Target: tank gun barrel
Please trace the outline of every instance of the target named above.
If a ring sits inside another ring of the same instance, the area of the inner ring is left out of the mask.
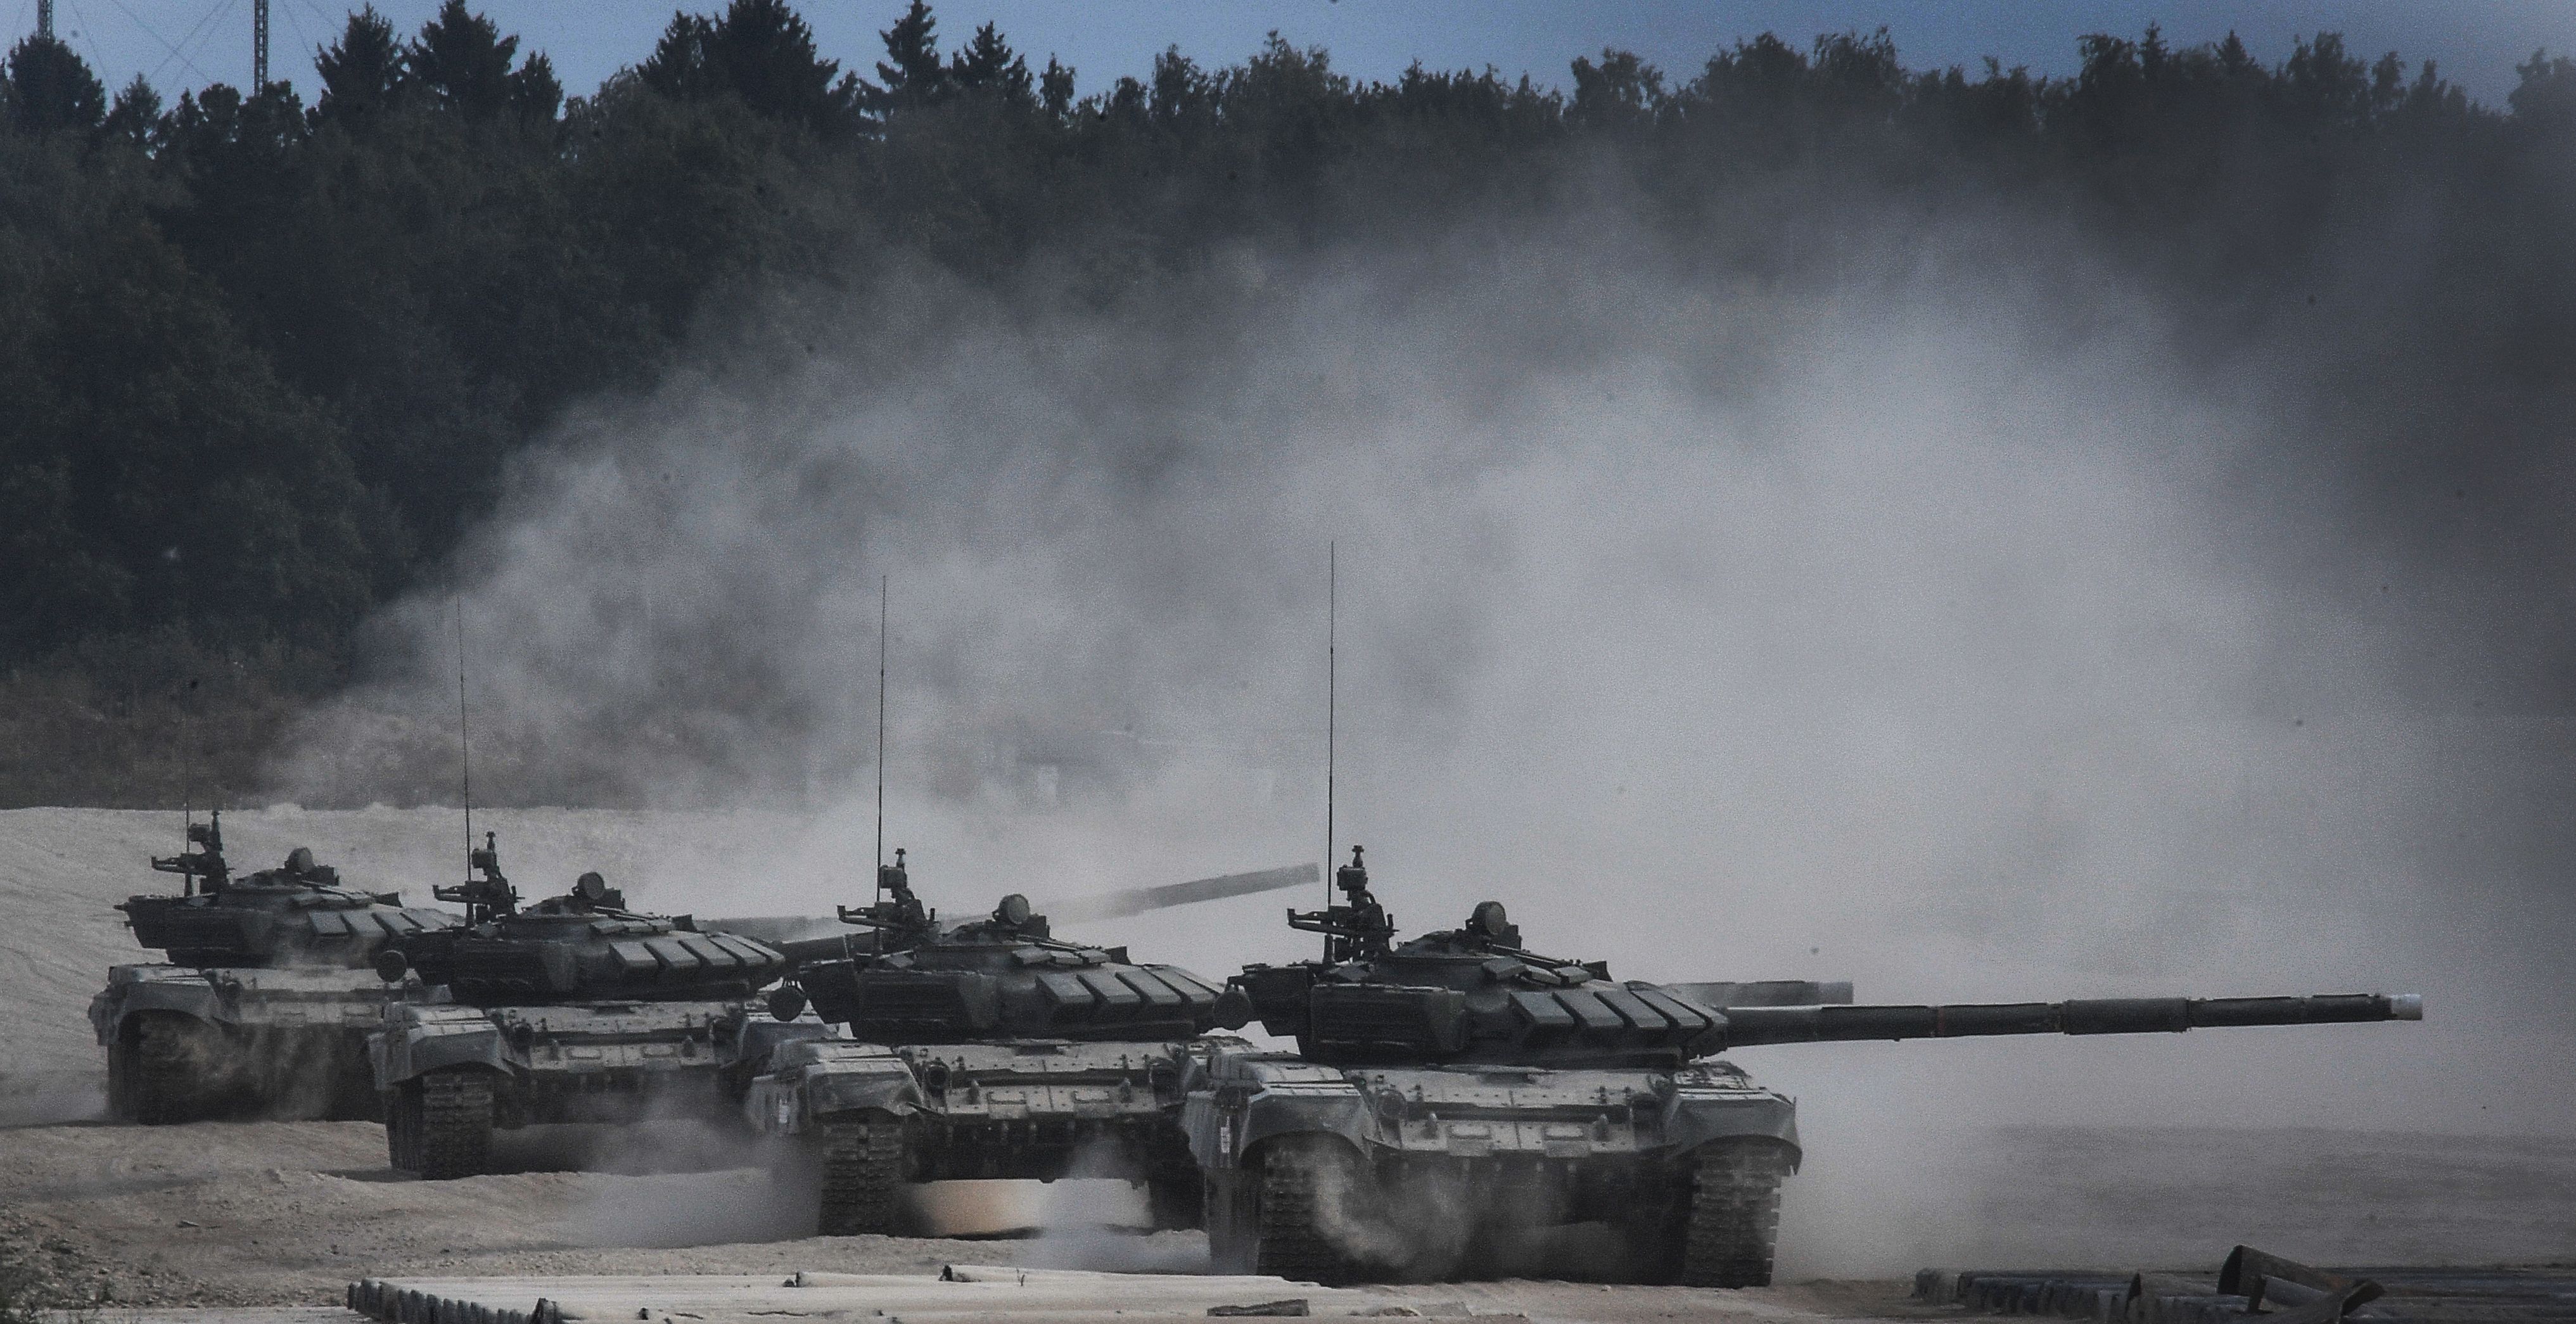
[[[2061,1033],[2071,1035],[2183,1032],[2194,1028],[2422,1020],[2421,994],[2366,994],[2195,999],[2178,997],[2075,1000],[2057,1003],[1914,1005],[1830,1005],[1791,1007],[1728,1007],[1724,1037],[1727,1048],[1779,1043],[1882,1040]]]

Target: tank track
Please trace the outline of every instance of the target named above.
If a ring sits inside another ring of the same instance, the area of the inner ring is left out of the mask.
[[[493,1114],[492,1080],[482,1072],[470,1070],[433,1071],[400,1086],[388,1110],[387,1131],[390,1165],[425,1180],[443,1180],[479,1174],[489,1169]]]
[[[145,1125],[179,1124],[213,1116],[213,1100],[205,1084],[218,1065],[213,1059],[225,1049],[218,1032],[189,1017],[169,1012],[141,1012],[128,1019],[127,1030],[110,1054],[110,1096],[118,1116]]]
[[[1335,1142],[1294,1137],[1272,1142],[1264,1156],[1259,1189],[1253,1273],[1332,1285],[1356,1280],[1358,1266],[1327,1236],[1323,1193],[1329,1173],[1350,1181],[1359,1178],[1352,1157]]]
[[[1770,1284],[1778,1222],[1780,1185],[1791,1164],[1783,1147],[1767,1140],[1721,1141],[1703,1147],[1696,1156],[1679,1279],[1688,1286],[1737,1288]]]
[[[821,1129],[823,1150],[818,1233],[831,1236],[892,1233],[897,1230],[903,1174],[903,1136],[901,1124],[888,1116],[826,1122]]]
[[[1159,1135],[1147,1157],[1143,1175],[1150,1222],[1155,1230],[1196,1229],[1208,1226],[1203,1177],[1187,1146],[1186,1138],[1175,1127],[1166,1135]]]

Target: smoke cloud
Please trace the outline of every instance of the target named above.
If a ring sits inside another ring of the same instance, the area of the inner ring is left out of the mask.
[[[2574,1035],[2562,848],[2567,724],[2554,714],[2555,627],[2527,615],[2561,559],[2496,493],[2529,471],[2469,445],[2374,458],[2339,387],[2366,350],[2396,354],[2402,288],[2325,333],[2276,322],[2211,330],[2202,305],[2040,216],[1973,208],[1935,222],[1866,206],[1812,221],[1838,256],[1770,279],[1748,277],[1603,205],[1361,248],[1232,249],[1104,299],[1036,274],[998,291],[911,270],[769,303],[710,333],[697,364],[648,394],[593,402],[511,477],[507,504],[458,568],[480,793],[509,802],[784,808],[794,829],[754,835],[717,875],[666,871],[634,895],[665,910],[818,909],[864,890],[872,831],[879,578],[890,582],[886,799],[925,895],[957,914],[1010,890],[1053,896],[1315,858],[1323,845],[1326,549],[1339,556],[1337,849],[1361,841],[1405,929],[1451,926],[1480,898],[1504,899],[1533,945],[1655,978],[1853,977],[1863,1000],[1994,1000],[2125,992],[2427,991],[2429,1023],[2112,1040],[1767,1048],[1738,1060],[1806,1098],[1812,1210],[1840,1210],[1832,1269],[1906,1243],[1870,1184],[1929,1179],[1907,1162],[1952,1123],[2073,1120],[2556,1131],[2576,1122],[2548,1070]],[[376,623],[376,680],[308,718],[277,763],[280,787],[305,802],[446,797],[455,777],[455,623],[445,596],[421,596]],[[1305,954],[1260,902],[1140,918],[1103,937],[1209,972]],[[2349,266],[2388,279],[2379,237],[2350,241]],[[2422,494],[2464,474],[2454,508]]]

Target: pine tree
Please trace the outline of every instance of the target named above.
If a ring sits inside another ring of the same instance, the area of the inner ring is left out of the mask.
[[[107,107],[103,85],[67,44],[51,36],[31,35],[13,46],[6,60],[6,99],[10,121],[19,132],[32,134],[68,130],[88,131],[99,126]]]

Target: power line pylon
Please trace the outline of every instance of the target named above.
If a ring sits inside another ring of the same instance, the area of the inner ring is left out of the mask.
[[[50,40],[54,37],[54,0],[38,0],[37,9],[37,37]]]
[[[254,0],[253,9],[254,34],[253,95],[269,83],[270,0]],[[50,12],[51,0],[40,0],[45,12]]]

